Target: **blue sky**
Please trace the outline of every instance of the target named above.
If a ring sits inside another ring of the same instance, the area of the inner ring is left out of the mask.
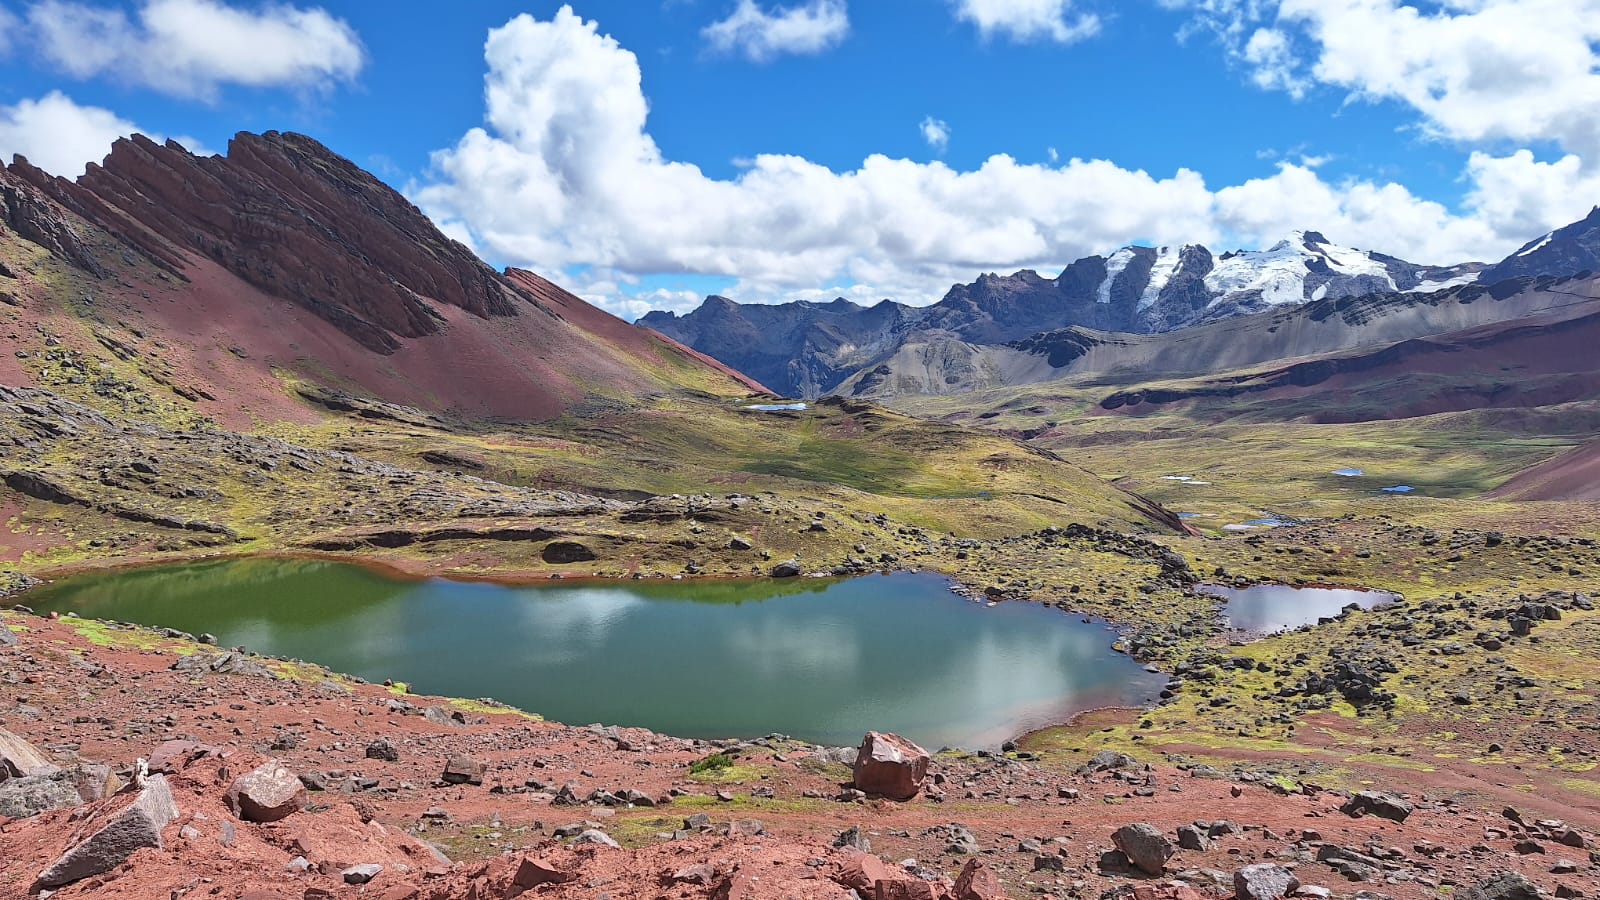
[[[305,131],[390,182],[493,263],[534,266],[630,317],[652,305],[683,309],[711,289],[752,301],[841,296],[931,302],[953,281],[1028,266],[1044,270],[1133,241],[1256,246],[1294,227],[1319,228],[1335,240],[1436,263],[1502,253],[1600,202],[1600,181],[1585,160],[1596,156],[1593,19],[1592,0],[1482,0],[1404,5],[1397,0],[1125,0],[593,0],[456,4],[441,18],[438,4],[330,2],[287,7],[215,0],[142,0],[127,3],[0,0],[0,152],[22,151],[60,170],[128,126],[221,151],[236,130]],[[1479,70],[1450,56],[1452,42],[1493,43]],[[1503,75],[1528,40],[1555,58]],[[88,44],[124,48],[96,63],[57,49]],[[508,97],[498,114],[485,111],[486,74]],[[497,28],[502,40],[486,57],[485,39]],[[908,164],[873,168],[869,156]],[[207,54],[234,39],[242,50]]]

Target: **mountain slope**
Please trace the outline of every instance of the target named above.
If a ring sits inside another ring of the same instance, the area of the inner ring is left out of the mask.
[[[1530,242],[1500,262],[1486,269],[1481,275],[1486,284],[1508,278],[1543,275],[1570,275],[1579,273],[1600,271],[1600,207],[1595,207],[1586,218],[1548,233]]]
[[[77,182],[49,176],[20,158],[0,175],[0,217],[14,277],[0,283],[62,346],[82,355],[114,342],[127,369],[159,375],[198,397],[203,412],[227,423],[296,416],[298,404],[281,388],[284,380],[301,381],[452,415],[529,420],[549,419],[595,395],[619,399],[685,389],[743,396],[761,386],[667,339],[627,324],[540,280],[498,274],[440,231],[399,194],[307,136],[270,132],[236,136],[226,157],[197,158],[175,143],[159,145],[140,136],[116,142],[109,156]],[[61,374],[61,367],[34,360],[34,375]]]

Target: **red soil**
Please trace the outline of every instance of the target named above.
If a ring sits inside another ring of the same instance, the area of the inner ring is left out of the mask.
[[[742,749],[737,762],[753,773],[747,782],[714,786],[689,779],[687,765],[714,748],[633,729],[608,731],[469,712],[465,724],[439,724],[397,705],[438,702],[359,685],[347,690],[320,681],[173,672],[170,653],[91,646],[67,621],[12,616],[6,623],[25,627],[18,647],[0,650],[0,716],[5,727],[54,753],[128,766],[168,739],[197,739],[221,748],[221,757],[201,760],[172,776],[182,816],[164,832],[165,850],[142,850],[118,869],[61,890],[59,898],[110,896],[157,900],[178,896],[442,898],[515,896],[509,882],[526,853],[573,877],[530,893],[543,898],[847,897],[837,879],[853,858],[830,844],[839,830],[860,825],[890,872],[909,857],[950,878],[971,857],[947,852],[949,823],[962,823],[1012,896],[1096,896],[1105,888],[1149,882],[1100,872],[1097,861],[1120,825],[1144,820],[1167,832],[1194,820],[1230,819],[1247,828],[1204,851],[1180,850],[1167,869],[1232,869],[1273,858],[1291,862],[1323,841],[1369,853],[1373,847],[1395,847],[1400,884],[1350,885],[1316,861],[1298,861],[1302,881],[1331,885],[1343,896],[1365,886],[1399,899],[1434,897],[1440,884],[1468,884],[1502,871],[1521,871],[1547,890],[1593,882],[1583,850],[1551,845],[1547,854],[1512,853],[1515,828],[1495,810],[1448,803],[1450,791],[1433,791],[1404,824],[1343,815],[1338,793],[1277,795],[1260,786],[1197,778],[1169,768],[1085,776],[1058,767],[1015,760],[939,758],[934,766],[944,785],[908,803],[834,801],[841,781],[814,767],[810,749],[783,743]],[[240,822],[221,803],[228,782],[269,754],[299,773],[330,773],[331,791],[311,793],[312,808],[270,826]],[[0,898],[25,897],[32,878],[64,849],[87,809],[0,822]],[[552,790],[571,782],[576,792],[636,790],[662,801],[674,790],[691,794],[650,810],[552,805]],[[550,835],[555,826],[586,821],[645,845],[638,849],[568,848]],[[437,780],[448,757],[465,754],[486,764],[484,785],[448,785]],[[650,836],[680,828],[684,817],[704,810],[714,829],[673,840]],[[344,866],[372,862],[385,867],[365,888],[341,883]],[[367,743],[382,736],[399,750],[396,762],[366,758]],[[768,835],[720,834],[728,821],[757,818]],[[673,882],[672,875],[702,862],[710,871],[708,883]],[[458,860],[446,867],[417,839],[441,841]],[[1034,872],[1039,854],[1063,856],[1065,872]],[[1553,876],[1548,870],[1558,856],[1581,864],[1575,876]],[[372,778],[372,789],[341,792],[349,777]],[[724,789],[737,802],[719,803],[708,795]],[[313,866],[303,873],[289,867],[298,855]],[[1025,840],[1041,841],[1042,850],[1018,851]],[[438,807],[449,819],[422,816]]]

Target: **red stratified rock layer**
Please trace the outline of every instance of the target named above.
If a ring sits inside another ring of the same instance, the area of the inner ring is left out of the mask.
[[[415,206],[377,179],[309,137],[269,131],[261,135],[241,133],[230,142],[228,156],[196,157],[173,141],[162,146],[141,135],[117,141],[102,165],[91,164],[78,183],[45,177],[31,166],[17,171],[88,218],[129,241],[154,258],[178,270],[181,258],[150,239],[155,236],[179,249],[211,259],[257,287],[316,312],[371,349],[387,353],[399,348],[398,337],[419,337],[439,331],[443,323],[430,302],[462,308],[481,317],[514,315],[522,297],[464,246],[444,236]]]
[[[764,388],[669,339],[615,318],[529,271],[496,272],[437,229],[415,206],[380,181],[306,136],[270,132],[235,136],[227,157],[195,157],[173,141],[162,146],[141,136],[116,142],[110,155],[76,183],[51,176],[20,159],[0,172],[0,241],[16,237],[43,248],[77,274],[67,280],[25,270],[0,286],[69,349],[94,353],[92,342],[76,348],[73,301],[92,294],[96,321],[127,326],[115,339],[131,347],[149,339],[148,355],[170,370],[171,379],[200,395],[199,408],[231,428],[266,420],[304,420],[310,412],[284,388],[283,376],[459,417],[535,421],[557,416],[589,396],[643,397],[684,389],[741,395]],[[9,369],[17,369],[8,339],[0,336]],[[21,371],[5,383],[26,383]]]

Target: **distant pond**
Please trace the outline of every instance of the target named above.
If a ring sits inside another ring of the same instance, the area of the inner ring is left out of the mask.
[[[1255,634],[1266,634],[1315,623],[1321,618],[1336,616],[1347,606],[1353,603],[1365,609],[1395,601],[1395,595],[1381,591],[1260,584],[1242,588],[1217,585],[1199,585],[1196,590],[1225,600],[1224,615],[1232,628]]]
[[[1147,703],[1165,680],[1110,649],[1115,632],[1041,605],[1011,602],[988,606],[953,595],[944,578],[923,574],[872,575],[848,580],[654,581],[525,586],[443,580],[401,581],[359,566],[307,560],[245,559],[74,576],[30,591],[21,601],[34,608],[216,635],[222,645],[311,661],[368,679],[407,681],[417,693],[494,699],[568,723],[637,726],[689,738],[756,737],[776,731],[819,743],[853,745],[866,730],[894,730],[929,746],[991,747],[1028,729],[1059,723],[1090,707]]]

